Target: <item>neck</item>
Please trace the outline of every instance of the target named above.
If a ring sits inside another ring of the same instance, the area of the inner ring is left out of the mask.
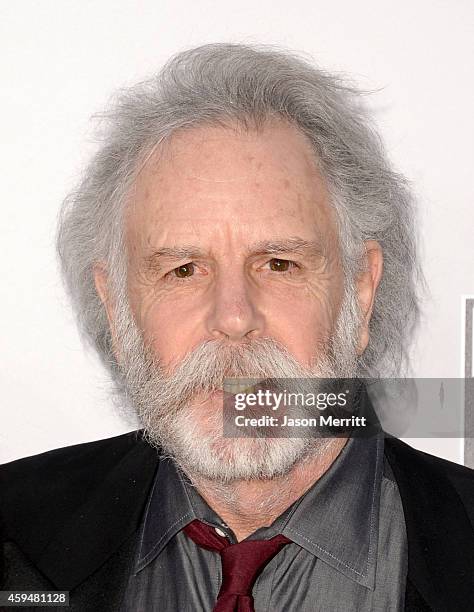
[[[243,480],[225,484],[198,478],[192,479],[198,491],[208,504],[223,520],[233,531],[239,542],[261,527],[269,526],[280,515],[306,492],[332,465],[347,441],[347,438],[334,438],[329,441],[324,453],[309,456],[293,467],[289,473],[283,476],[267,480]]]

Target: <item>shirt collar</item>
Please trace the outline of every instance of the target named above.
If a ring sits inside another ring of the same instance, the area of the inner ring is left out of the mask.
[[[282,530],[283,534],[299,545],[351,579],[364,586],[374,590],[378,539],[380,496],[383,472],[384,440],[383,435],[368,438],[351,438],[330,468],[294,506]]]
[[[158,555],[171,539],[189,523],[197,517],[191,504],[183,481],[183,477],[171,459],[162,459],[159,466],[144,515],[140,536],[135,573],[139,572]]]
[[[249,539],[272,537],[276,532],[281,533],[306,550],[359,584],[373,589],[375,584],[375,574],[378,534],[378,515],[383,464],[383,435],[370,438],[351,438],[327,472],[298,500],[289,508],[268,528],[260,528]],[[160,463],[144,516],[140,537],[135,573],[140,571],[157,557],[170,540],[189,523],[196,518],[214,525],[220,525],[228,532],[225,525],[180,472],[172,460],[166,459]]]

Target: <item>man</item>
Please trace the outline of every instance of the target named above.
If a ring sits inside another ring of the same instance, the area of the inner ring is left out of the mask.
[[[238,45],[208,45],[178,55],[153,79],[123,92],[109,115],[109,131],[77,190],[66,201],[60,221],[58,244],[63,271],[81,329],[110,370],[122,399],[140,416],[142,432],[54,451],[6,465],[0,470],[5,590],[69,590],[72,610],[286,610],[469,610],[474,596],[474,481],[470,470],[417,451],[384,435],[312,437],[304,429],[299,436],[230,437],[222,429],[223,384],[226,378],[285,379],[387,377],[403,372],[408,344],[417,319],[417,269],[413,204],[404,180],[392,170],[354,90],[289,54]]]

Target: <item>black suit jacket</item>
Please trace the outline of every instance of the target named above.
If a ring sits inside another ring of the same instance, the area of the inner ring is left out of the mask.
[[[3,554],[2,590],[70,590],[70,610],[106,612],[118,610],[132,560],[134,542],[153,478],[161,462],[158,453],[142,440],[138,431],[118,437],[56,450],[0,466],[0,513]],[[399,440],[387,438],[385,452],[398,484],[404,509],[408,540],[408,572],[405,611],[474,611],[474,471],[413,449]]]

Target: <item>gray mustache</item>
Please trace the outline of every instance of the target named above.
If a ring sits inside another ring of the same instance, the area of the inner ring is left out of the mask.
[[[310,370],[301,365],[283,346],[271,339],[264,338],[256,340],[251,344],[237,346],[225,345],[218,341],[207,341],[186,356],[176,369],[171,377],[178,377],[185,376],[199,384],[208,385],[222,385],[224,378],[275,377],[281,377],[308,374]]]

